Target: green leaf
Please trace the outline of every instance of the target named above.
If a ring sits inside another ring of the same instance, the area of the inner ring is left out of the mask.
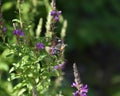
[[[27,89],[23,88],[19,91],[18,96],[22,96],[22,95],[26,90]]]
[[[0,62],[0,70],[8,71],[9,68],[7,64],[1,61]]]
[[[16,22],[20,23],[20,20],[18,19],[13,19],[12,22]]]
[[[11,2],[6,2],[8,3],[4,3],[2,7],[3,11],[9,10],[13,5],[13,3]]]
[[[9,81],[22,77],[19,75],[14,74],[16,73],[11,73],[11,75],[9,79],[7,80],[11,80]]]
[[[13,53],[9,53],[11,54],[6,55],[6,57],[9,57],[13,55]]]
[[[15,69],[13,66],[9,71],[9,73],[13,72]]]
[[[37,59],[40,61],[44,59],[47,55],[46,54],[41,56]]]

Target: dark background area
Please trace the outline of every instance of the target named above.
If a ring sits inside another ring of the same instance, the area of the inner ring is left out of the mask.
[[[93,96],[120,96],[120,1],[118,0],[71,0],[67,1],[61,0],[57,0],[57,4],[59,9],[63,10],[63,16],[68,20],[68,24],[67,33],[65,41],[68,45],[66,49],[65,55],[68,61],[67,66],[65,72],[66,73],[65,77],[66,77],[68,81],[73,82],[71,78],[73,78],[72,67],[72,65],[75,61],[77,65],[81,75],[82,82],[87,83],[88,83],[89,87],[89,91],[90,90],[94,93]]]
[[[66,47],[65,56],[67,60],[66,68],[64,69],[65,75],[65,79],[63,82],[64,87],[67,88],[66,86],[70,86],[74,80],[73,73],[72,65],[75,61],[77,65],[80,73],[81,78],[83,83],[88,84],[89,88],[89,91],[88,96],[120,96],[120,0],[56,0],[57,4],[57,8],[62,11],[62,14],[65,19],[67,19],[68,23],[67,31],[65,39],[65,43],[69,45]],[[17,17],[15,4],[15,0],[7,0],[5,1],[3,0],[3,4],[8,4],[3,6],[3,12],[4,22],[8,28],[8,32],[7,34],[9,37],[13,29],[11,26],[12,26],[12,19],[16,18]],[[43,7],[44,6],[40,7],[42,5],[38,6],[37,11],[34,15],[34,21],[36,25],[38,23],[39,15],[46,19],[46,12],[38,11],[42,9],[46,9]],[[26,9],[32,8],[26,4]],[[5,78],[3,75],[3,80],[7,80],[6,79],[8,75]],[[10,61],[4,61],[7,62],[10,66]],[[4,69],[5,71],[9,69],[7,66],[7,69]],[[4,73],[0,70],[0,74]],[[66,93],[70,91],[66,90],[65,89]],[[33,15],[29,15],[30,18]],[[1,85],[3,82],[0,81]],[[2,55],[2,50],[1,52],[1,57]],[[9,7],[4,7],[4,6],[8,6]],[[43,30],[45,30],[44,27]]]

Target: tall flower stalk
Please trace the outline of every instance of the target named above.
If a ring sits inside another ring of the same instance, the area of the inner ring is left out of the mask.
[[[73,87],[77,88],[77,92],[76,90],[73,94],[73,96],[87,96],[88,89],[87,84],[85,85],[84,86],[81,82],[80,75],[77,68],[76,63],[74,63],[73,66],[74,78],[75,78],[73,84],[70,86]]]
[[[2,5],[2,0],[0,0],[0,37],[2,37],[4,43],[5,41],[5,34],[7,30],[7,29],[4,25],[2,13],[1,7]]]

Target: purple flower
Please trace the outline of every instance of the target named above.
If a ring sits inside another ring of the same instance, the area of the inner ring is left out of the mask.
[[[59,21],[59,17],[57,16],[55,16],[54,19],[55,21]]]
[[[61,15],[62,11],[52,10],[50,14],[53,18],[55,21],[59,21],[59,16]]]
[[[82,85],[77,91],[73,93],[73,96],[87,96],[88,88],[88,86],[86,85]],[[77,83],[73,83],[71,86],[71,87],[75,87],[78,88],[79,84]]]
[[[63,69],[65,66],[66,62],[64,62],[58,65],[54,66],[55,69]]]
[[[17,36],[24,36],[24,32],[21,30],[15,29],[17,30],[14,30],[13,34],[15,34]]]
[[[80,95],[83,96],[88,96],[86,94],[88,91],[88,86],[87,85],[83,85],[80,89]]]
[[[61,15],[62,11],[58,11],[57,14],[57,15]]]
[[[79,96],[79,91],[77,91],[73,93],[73,96]]]
[[[72,87],[76,87],[76,89],[78,85],[79,87],[78,83],[74,82],[73,83],[71,86]]]
[[[4,27],[2,29],[4,33],[8,30],[6,29],[8,28]]]
[[[42,43],[37,43],[36,45],[36,49],[44,49],[44,44]]]
[[[64,68],[64,64],[60,64],[53,67],[56,69],[63,69]]]
[[[56,10],[52,10],[50,14],[52,16],[56,15]]]

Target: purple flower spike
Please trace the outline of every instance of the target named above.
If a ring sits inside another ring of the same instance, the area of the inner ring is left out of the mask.
[[[24,36],[24,32],[21,30],[15,29],[17,30],[14,30],[13,34],[14,34],[18,36]]]
[[[59,21],[59,16],[61,15],[62,11],[52,10],[50,14],[53,18],[55,21]]]
[[[75,79],[75,83],[74,81],[72,85],[70,86],[72,87],[74,87],[78,90],[72,94],[74,95],[72,96],[87,96],[88,91],[88,87],[87,84],[85,85],[82,84],[80,79],[79,75],[76,64],[74,62],[73,67],[74,75]]]
[[[36,49],[44,49],[44,44],[42,43],[37,43],[36,45]]]
[[[74,91],[73,96],[87,96],[88,90],[88,86],[87,85],[83,85],[79,88],[81,89],[78,89],[75,93]],[[72,87],[76,87],[76,88],[80,85],[78,83],[74,83],[70,86]]]

